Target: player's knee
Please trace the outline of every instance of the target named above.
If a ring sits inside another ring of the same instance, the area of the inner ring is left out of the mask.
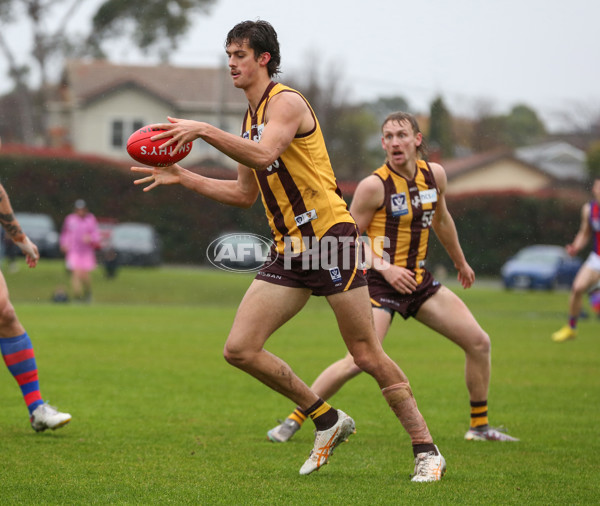
[[[489,355],[491,351],[491,341],[489,335],[482,330],[474,341],[474,348],[475,352],[481,355]]]
[[[230,348],[226,345],[223,351],[223,355],[225,360],[230,364],[236,366],[237,366],[237,364],[241,362],[241,358],[240,354]]]
[[[371,374],[375,370],[377,363],[374,355],[370,353],[366,353],[363,351],[357,351],[353,356],[353,363],[351,366],[353,371],[364,371]]]
[[[1,305],[0,310],[0,328],[4,328],[9,327],[13,325],[17,322],[17,318],[16,313],[13,306],[8,302]]]
[[[224,348],[223,355],[225,359],[229,364],[239,368],[243,368],[245,363],[250,363],[252,359],[252,355],[246,350],[230,345],[226,343]]]

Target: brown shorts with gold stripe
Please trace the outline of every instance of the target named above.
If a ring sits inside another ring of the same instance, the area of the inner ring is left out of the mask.
[[[430,272],[425,270],[423,280],[416,290],[410,294],[403,294],[394,289],[378,272],[369,269],[368,276],[369,292],[373,308],[379,308],[384,309],[391,313],[393,318],[395,312],[399,313],[404,319],[414,317],[424,302],[432,296],[440,289],[442,285],[434,279]]]
[[[357,244],[358,232],[355,223],[338,223],[329,229],[319,242],[318,247],[311,248],[310,256],[297,255],[293,256],[278,255],[276,261],[268,260],[258,272],[255,279],[293,288],[310,288],[313,295],[326,296],[367,285],[366,274],[362,257],[362,248]],[[277,255],[272,247],[271,255]]]

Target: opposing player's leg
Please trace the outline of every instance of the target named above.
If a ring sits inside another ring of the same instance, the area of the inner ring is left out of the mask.
[[[0,273],[0,352],[7,367],[17,382],[29,412],[31,425],[37,431],[42,431],[48,428],[55,429],[65,425],[72,419],[68,413],[61,413],[44,402],[41,397],[36,360],[31,340],[20,322],[9,299],[8,289],[2,273]]]
[[[443,286],[438,291],[424,302],[415,316],[417,320],[449,339],[462,348],[465,353],[465,379],[470,398],[471,410],[470,427],[465,437],[469,439],[514,441],[518,440],[489,426],[487,402],[491,372],[491,345],[489,336],[480,326],[464,302],[454,292]]]
[[[577,335],[577,325],[579,316],[582,310],[583,298],[587,293],[600,279],[600,270],[597,270],[587,262],[579,270],[573,282],[570,293],[569,300],[569,319],[568,324],[552,334],[552,340],[555,342],[562,342],[575,339]]]
[[[345,357],[335,362],[322,371],[311,386],[311,390],[324,400],[330,399],[334,394],[338,392],[345,383],[362,372],[360,368],[356,365],[351,354],[347,353]],[[272,442],[288,442],[293,436],[302,426],[307,417],[305,413],[298,406],[296,409],[285,418],[280,424],[268,431],[267,436]],[[373,308],[373,315],[376,333],[379,340],[383,341],[391,323],[391,314],[386,310],[378,308]]]
[[[367,287],[363,286],[348,291],[335,294],[327,297],[328,301],[335,313],[340,330],[349,351],[358,367],[372,376],[377,382],[386,401],[411,438],[415,460],[415,474],[412,481],[438,481],[445,472],[445,461],[435,445],[425,421],[418,408],[406,376],[397,364],[388,357],[375,333],[371,306]]]

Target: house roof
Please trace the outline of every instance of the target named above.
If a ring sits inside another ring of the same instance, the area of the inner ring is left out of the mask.
[[[228,68],[208,67],[177,67],[165,64],[152,66],[130,65],[119,65],[103,60],[72,60],[67,62],[62,81],[64,90],[69,96],[62,96],[63,100],[79,102],[85,104],[93,101],[108,93],[126,87],[136,87],[178,108],[187,110],[205,107],[214,107],[214,104],[221,104],[225,107],[238,110],[247,108],[247,101],[244,93],[230,84]]]
[[[442,163],[449,179],[471,172],[501,160],[509,160],[535,171],[541,172],[553,179],[561,181],[570,180],[581,182],[586,180],[587,174],[585,168],[585,153],[569,143],[563,142],[552,142],[520,148],[514,150],[506,149],[499,149],[460,158],[444,161]]]
[[[530,166],[530,168],[539,171],[540,169],[535,166],[531,166],[527,162],[516,159],[512,150],[503,149],[499,149],[486,152],[474,154],[469,156],[443,161],[442,164],[449,180],[453,178],[476,170],[494,163],[501,160],[510,160],[520,164]]]
[[[582,182],[587,180],[588,175],[585,164],[586,160],[586,153],[568,142],[557,141],[536,145],[519,148],[515,150],[515,156],[519,159],[539,167],[554,178],[562,180],[570,179]]]

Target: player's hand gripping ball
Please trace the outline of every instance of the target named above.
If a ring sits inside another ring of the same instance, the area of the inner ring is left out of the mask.
[[[174,144],[160,150],[160,146],[169,140],[169,137],[153,141],[150,138],[166,130],[146,126],[141,128],[132,134],[127,141],[127,152],[136,161],[150,166],[161,167],[172,165],[178,162],[187,156],[190,152],[192,148],[192,142],[185,143],[176,153]]]

